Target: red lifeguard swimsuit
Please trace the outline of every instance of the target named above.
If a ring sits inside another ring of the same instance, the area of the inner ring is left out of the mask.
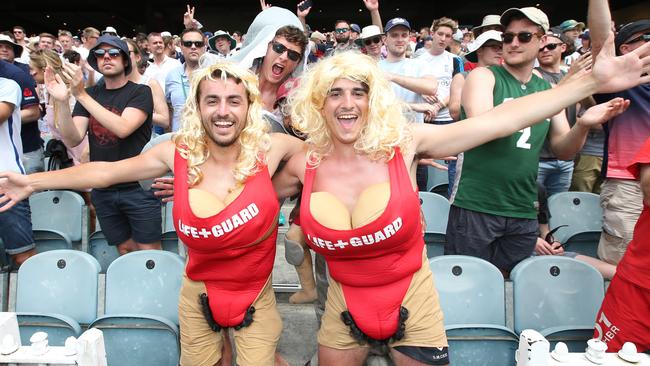
[[[374,221],[356,229],[348,230],[337,230],[328,228],[318,223],[310,213],[310,199],[316,169],[308,165],[305,171],[305,179],[302,194],[301,226],[310,247],[326,259],[331,277],[341,284],[347,307],[358,327],[368,336],[376,340],[387,340],[397,332],[400,307],[411,282],[414,273],[422,267],[422,257],[424,242],[420,216],[419,198],[412,185],[400,151],[396,147],[394,156],[388,163],[390,182],[390,199],[384,212]]]
[[[241,324],[247,311],[264,287],[272,271],[275,257],[277,230],[277,226],[268,237],[255,245],[251,245],[262,238],[277,221],[279,205],[266,165],[247,179],[243,190],[238,197],[220,212],[207,218],[196,217],[191,210],[188,199],[187,162],[176,150],[174,162],[174,199],[173,214],[174,224],[179,237],[188,247],[188,260],[186,271],[188,278],[194,281],[204,281],[213,318],[222,327],[232,327]]]

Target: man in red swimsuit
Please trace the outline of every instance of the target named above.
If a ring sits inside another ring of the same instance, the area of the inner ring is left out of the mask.
[[[175,188],[174,223],[180,239],[188,246],[188,260],[179,302],[179,314],[181,337],[181,366],[211,366],[220,362],[224,328],[233,327],[238,365],[273,365],[282,326],[270,280],[274,259],[279,208],[270,178],[282,161],[303,150],[303,143],[298,139],[282,134],[269,135],[267,124],[261,117],[261,100],[256,77],[249,71],[230,63],[221,63],[197,71],[185,110],[183,126],[173,140],[159,144],[141,155],[114,163],[94,162],[76,168],[23,176],[7,172],[0,173],[0,211],[6,210],[35,191],[47,189],[79,189],[108,186],[119,182],[140,180],[164,175],[169,169],[175,172]],[[46,84],[49,92],[67,92],[64,81],[48,69],[46,73]],[[67,63],[65,74],[76,76],[81,70]]]

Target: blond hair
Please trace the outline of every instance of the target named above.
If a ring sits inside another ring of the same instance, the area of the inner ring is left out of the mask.
[[[434,32],[439,28],[444,26],[449,28],[452,30],[452,34],[456,32],[458,29],[458,22],[450,18],[446,17],[442,17],[433,21],[431,28],[432,31]]]
[[[188,183],[192,186],[198,184],[204,176],[199,166],[209,158],[208,142],[209,138],[202,123],[199,105],[200,95],[200,86],[203,81],[224,81],[230,79],[243,84],[246,90],[248,102],[248,110],[244,128],[238,138],[238,144],[240,149],[233,175],[239,185],[243,185],[248,177],[256,173],[262,165],[266,164],[265,156],[270,147],[271,141],[268,131],[268,123],[262,119],[262,106],[257,77],[248,70],[230,62],[222,62],[194,71],[192,75],[190,94],[184,107],[181,120],[182,124],[174,139],[178,151],[188,162]]]
[[[47,49],[39,49],[37,50],[33,50],[29,55],[30,61],[30,65],[45,71],[46,67],[50,67],[54,73],[59,75],[68,88],[70,85],[67,79],[62,76],[63,68],[63,64],[61,59],[55,51]],[[59,129],[59,115],[60,111],[58,106],[55,102],[53,106],[54,116],[54,124],[55,128]]]
[[[321,61],[303,75],[298,88],[289,97],[292,123],[295,128],[308,136],[306,140],[308,147],[308,161],[314,167],[333,150],[331,133],[321,112],[329,92],[336,79],[346,79],[361,83],[368,88],[368,109],[367,120],[353,146],[358,153],[366,155],[373,160],[389,160],[394,156],[394,147],[400,147],[403,151],[411,139],[410,129],[404,116],[405,106],[395,95],[389,82],[372,58],[355,51],[349,51],[336,54]]]

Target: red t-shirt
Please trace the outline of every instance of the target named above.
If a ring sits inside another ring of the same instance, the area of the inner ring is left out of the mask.
[[[644,207],[634,229],[633,239],[630,243],[623,258],[617,268],[617,275],[643,288],[650,290],[650,207],[644,202]],[[641,164],[650,164],[650,138],[645,142],[628,169],[635,178],[639,179]]]

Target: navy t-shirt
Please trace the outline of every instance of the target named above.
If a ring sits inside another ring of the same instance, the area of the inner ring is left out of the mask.
[[[11,79],[15,81],[20,86],[22,95],[21,110],[39,104],[39,100],[36,91],[36,83],[29,73],[17,66],[0,59],[0,77]],[[21,138],[23,146],[23,152],[26,153],[34,151],[43,146],[43,140],[41,139],[37,121],[27,123],[23,123],[21,127]]]

